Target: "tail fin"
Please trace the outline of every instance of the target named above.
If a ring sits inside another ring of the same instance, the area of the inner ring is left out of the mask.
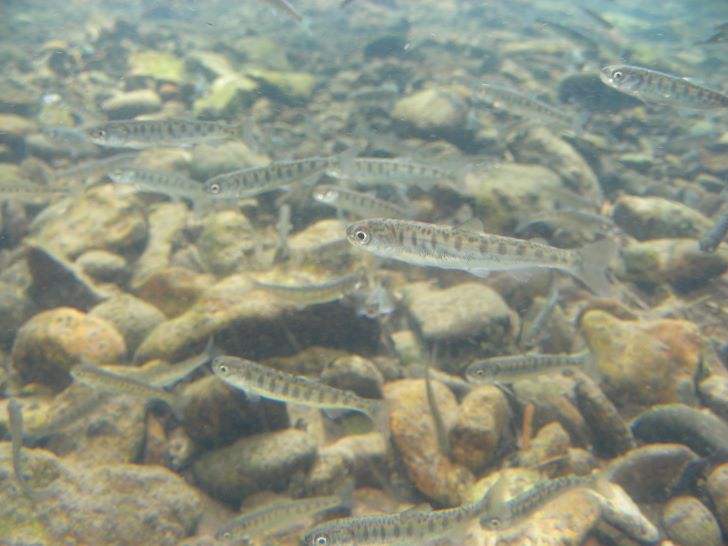
[[[594,381],[599,382],[601,378],[599,370],[597,366],[597,361],[596,356],[592,354],[588,348],[586,348],[579,352],[578,356],[582,358],[583,365],[582,370],[585,373]]]
[[[597,295],[603,296],[607,296],[611,294],[611,287],[606,275],[607,268],[611,260],[616,253],[617,247],[616,242],[610,238],[605,238],[595,242],[584,246],[578,251],[581,258],[578,268],[574,273],[577,278],[588,288]]]

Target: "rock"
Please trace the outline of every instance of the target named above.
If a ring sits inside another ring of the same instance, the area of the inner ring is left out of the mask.
[[[340,267],[344,270],[350,263],[350,252],[351,246],[344,236],[346,225],[338,219],[325,219],[316,222],[304,229],[291,235],[288,241],[291,254],[298,259],[311,261],[321,266]]]
[[[227,57],[219,53],[212,51],[194,50],[185,59],[187,70],[192,73],[199,72],[204,74],[207,79],[212,80],[218,77],[235,74],[237,71],[230,62]]]
[[[196,273],[187,269],[178,267],[169,267],[153,271],[136,283],[135,292],[140,298],[154,305],[168,317],[176,317],[188,310],[198,299],[205,289],[209,287],[212,281],[209,275]]]
[[[101,104],[101,108],[107,115],[111,119],[131,119],[137,116],[151,113],[159,111],[162,106],[162,102],[158,94],[154,91],[150,89],[141,89],[132,91],[120,93],[108,99]]]
[[[514,154],[518,162],[542,164],[547,157],[549,169],[557,173],[569,188],[579,194],[598,202],[602,202],[602,191],[596,176],[584,158],[568,143],[544,127],[537,126],[528,130],[522,140],[515,145]]]
[[[57,388],[67,385],[70,381],[68,373],[71,367],[83,361],[96,362],[116,362],[123,358],[126,352],[123,338],[110,323],[98,317],[88,315],[71,308],[56,308],[36,315],[23,325],[18,331],[12,350],[13,366],[25,382],[38,382]]]
[[[710,498],[713,503],[717,517],[724,534],[728,534],[728,463],[724,463],[711,471],[707,479],[707,487]]]
[[[203,228],[197,243],[202,261],[209,271],[220,276],[232,273],[241,269],[245,259],[244,251],[244,239],[253,240],[257,239],[254,229],[247,217],[237,210],[223,210],[207,215],[204,219]]]
[[[522,450],[518,457],[519,465],[528,468],[535,468],[549,460],[566,455],[570,447],[571,442],[569,435],[561,424],[557,422],[552,422],[539,429],[534,438],[530,439],[528,447]]]
[[[131,272],[124,258],[117,254],[103,250],[89,250],[77,258],[75,263],[81,270],[86,275],[98,281],[123,284],[129,279]]]
[[[75,265],[45,246],[38,244],[30,244],[27,254],[27,261],[32,279],[32,284],[28,289],[28,295],[42,308],[53,308],[63,306],[71,306],[85,311],[109,297],[107,293],[97,288],[87,276]]]
[[[386,462],[388,442],[380,433],[373,433],[346,436],[337,441],[319,448],[314,463],[307,476],[305,486],[309,496],[331,494],[341,489],[341,484],[352,478],[358,483],[370,483],[377,480],[374,469],[381,468]]]
[[[0,127],[2,127],[2,131],[0,131],[0,143],[7,144],[13,144],[21,142],[27,136],[38,131],[37,125],[33,120],[14,114],[0,114]]]
[[[38,492],[39,500],[33,503],[18,494],[16,481],[7,479],[0,483],[0,527],[8,544],[29,544],[50,545],[68,542],[84,544],[104,544],[113,538],[114,545],[125,546],[154,543],[163,546],[175,546],[179,540],[195,531],[200,515],[201,503],[199,494],[180,477],[161,467],[135,465],[91,466],[58,458],[46,451],[25,449],[24,454],[24,469],[30,475],[29,482]],[[11,450],[9,442],[0,445],[0,467],[5,475],[11,474]]]
[[[263,490],[283,491],[287,488],[291,476],[300,471],[307,471],[314,459],[317,447],[306,433],[295,429],[287,429],[279,431],[245,437],[230,446],[207,452],[193,464],[193,473],[201,487],[213,496],[234,505],[253,493]]]
[[[619,227],[640,241],[652,239],[673,238],[698,238],[711,227],[711,221],[699,212],[678,202],[658,197],[644,197],[628,195],[623,195],[616,201],[612,215],[615,221]]]
[[[187,222],[188,210],[184,203],[161,203],[154,208],[149,215],[149,238],[143,253],[137,261],[131,286],[136,287],[152,272],[166,268],[169,264],[170,257],[174,248],[183,237],[183,230]]]
[[[722,546],[722,541],[720,528],[714,516],[703,503],[694,497],[681,496],[671,499],[665,506],[662,517],[667,535],[677,544],[699,544],[703,546]]]
[[[233,47],[243,61],[253,66],[259,66],[274,70],[287,71],[291,69],[286,50],[280,40],[276,40],[269,36],[260,34],[262,35],[250,35],[242,37],[235,42]]]
[[[186,386],[184,390],[184,396],[187,401],[184,410],[184,426],[186,431],[193,440],[206,447],[217,447],[228,445],[245,433],[262,432],[262,422],[271,429],[283,429],[289,426],[285,405],[264,399],[253,403],[241,390],[232,388],[214,376],[207,376]]]
[[[456,353],[467,354],[467,350],[492,351],[503,351],[514,339],[519,330],[518,316],[508,306],[498,293],[486,285],[475,282],[465,282],[442,290],[426,282],[409,284],[403,288],[405,305],[423,338],[432,342],[451,342]]]
[[[259,81],[262,93],[276,99],[296,103],[309,100],[313,93],[316,82],[315,76],[311,74],[300,72],[277,71],[252,68],[246,71],[245,75]]]
[[[412,130],[422,133],[431,138],[438,135],[453,138],[458,137],[462,138],[465,129],[467,113],[467,106],[460,96],[447,89],[429,88],[399,99],[394,106],[391,117],[408,130]]]
[[[611,461],[604,471],[604,475],[609,477],[610,481],[622,486],[636,502],[652,502],[664,500],[684,472],[692,472],[700,459],[692,450],[682,444],[653,444],[634,449],[620,457]]]
[[[244,142],[230,141],[216,146],[204,144],[197,146],[193,149],[191,163],[191,173],[194,178],[200,180],[206,180],[216,175],[246,168],[261,166],[268,164],[271,160],[265,155],[252,150]]]
[[[171,54],[157,51],[139,51],[131,54],[128,59],[129,75],[153,78],[158,81],[167,81],[179,84],[184,83],[185,69],[184,61]]]
[[[118,252],[123,255],[144,243],[147,236],[147,223],[138,200],[133,196],[120,197],[112,185],[103,185],[88,190],[70,204],[64,214],[50,219],[37,229],[37,233],[31,233],[34,239],[42,242],[61,253],[70,259],[74,259],[84,252],[91,249],[105,249]]]
[[[725,420],[728,420],[728,377],[715,373],[699,382],[698,389],[701,399],[704,403],[711,411]]]
[[[557,174],[545,167],[538,165],[528,165],[517,163],[505,163],[495,168],[477,169],[467,173],[464,178],[465,194],[473,196],[478,206],[476,213],[478,219],[482,220],[487,232],[511,232],[525,215],[535,210],[548,210],[554,208],[555,190],[564,189]]]
[[[372,362],[356,355],[348,355],[339,357],[328,363],[319,377],[322,382],[337,388],[353,391],[360,396],[367,398],[381,398],[382,394],[381,390],[384,383],[384,377]]]
[[[453,460],[469,469],[476,475],[480,473],[489,465],[493,463],[495,457],[503,443],[507,443],[508,427],[511,417],[510,407],[505,397],[499,389],[494,386],[483,385],[476,387],[463,398],[457,420],[450,433]]]
[[[390,418],[392,439],[399,451],[408,476],[417,488],[425,495],[436,502],[448,506],[454,506],[462,503],[474,480],[472,473],[465,467],[451,461],[439,448],[434,424],[427,398],[424,379],[405,379],[388,383],[384,387],[385,398],[391,402]],[[451,391],[441,383],[434,381],[432,385],[434,395],[447,432],[451,431],[457,418],[457,403]]]
[[[209,89],[207,95],[195,99],[193,106],[193,114],[197,117],[216,119],[233,118],[252,103],[257,94],[258,85],[254,80],[238,74],[228,74],[215,79]]]
[[[593,432],[594,446],[598,452],[604,453],[611,457],[623,454],[635,447],[635,442],[631,431],[622,418],[618,410],[611,401],[603,392],[595,381],[587,377],[577,377],[576,388],[576,395],[579,409]]]
[[[15,285],[4,281],[0,281],[0,342],[4,345],[12,341],[21,325],[29,319],[35,309],[32,301],[28,297],[24,290]]]
[[[612,112],[636,107],[642,104],[638,99],[620,92],[602,83],[597,73],[582,73],[571,73],[559,81],[558,94],[559,100],[566,104],[578,104],[580,108],[595,112],[603,113],[608,111]]]
[[[620,320],[606,312],[596,310],[587,312],[581,319],[581,330],[594,357],[602,380],[601,385],[606,395],[617,404],[631,404],[642,407],[660,403],[681,402],[690,403],[694,401],[692,382],[702,349],[700,334],[697,326],[691,322],[679,320],[661,320],[637,322]]]
[[[125,344],[129,353],[133,354],[144,339],[156,326],[165,320],[164,314],[156,307],[129,294],[124,294],[112,298],[96,306],[90,311],[90,315],[99,317],[107,321],[114,326],[119,333],[124,337]]]
[[[48,402],[29,402],[24,405],[25,432],[30,445],[40,445],[59,456],[91,466],[101,464],[121,464],[137,462],[145,442],[144,426],[146,411],[145,402],[136,397],[119,395],[115,396],[96,392],[77,384],[73,384]]]
[[[648,241],[629,243],[620,250],[625,270],[617,274],[623,279],[646,284],[673,283],[685,288],[695,285],[701,285],[710,278],[722,275],[728,268],[728,250],[722,245],[715,253],[707,253],[700,250],[697,241],[690,239],[657,239]]]

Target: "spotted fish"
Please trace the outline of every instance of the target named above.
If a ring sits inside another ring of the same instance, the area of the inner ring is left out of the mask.
[[[608,294],[610,290],[605,270],[617,247],[611,239],[603,239],[577,250],[561,249],[530,241],[439,225],[395,219],[376,218],[365,220],[349,225],[346,230],[347,237],[350,243],[380,257],[389,258],[417,265],[466,271],[477,276],[485,276],[492,271],[514,271],[538,268],[556,269],[570,274],[597,294]]]
[[[246,138],[248,125],[233,125],[211,121],[176,119],[164,119],[162,120],[127,120],[111,121],[98,125],[86,128],[85,132],[90,141],[101,146],[140,149],[161,146],[183,146],[203,142]]]

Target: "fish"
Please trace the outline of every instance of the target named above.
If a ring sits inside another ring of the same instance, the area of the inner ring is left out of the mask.
[[[536,120],[546,124],[553,125],[570,129],[576,127],[577,123],[576,119],[568,113],[540,100],[528,96],[516,90],[507,87],[494,84],[482,83],[476,89],[474,98],[476,102],[484,101],[499,109],[504,110],[511,114],[530,120]]]
[[[453,539],[486,509],[488,499],[487,494],[477,501],[452,508],[437,510],[423,510],[416,508],[395,514],[383,515],[370,515],[335,519],[316,526],[305,535],[304,542],[305,546],[332,546],[395,545],[399,546],[425,544],[434,539],[445,536]]]
[[[227,139],[247,139],[248,129],[247,124],[235,125],[211,121],[176,119],[163,119],[161,120],[127,120],[111,121],[86,128],[85,133],[90,141],[100,146],[140,149],[162,146],[183,146],[202,142],[217,141]]]
[[[231,198],[236,199],[255,196],[259,194],[282,188],[294,183],[301,183],[319,177],[328,169],[338,164],[339,160],[338,155],[329,157],[313,157],[304,159],[285,161],[277,161],[265,166],[244,169],[218,175],[207,180],[204,184],[204,191],[211,197],[217,199]]]
[[[64,151],[72,158],[76,158],[85,155],[93,155],[97,150],[96,146],[88,140],[86,136],[81,130],[71,127],[49,127],[42,129],[42,134],[46,136],[55,146]]]
[[[606,235],[615,232],[616,226],[611,219],[589,211],[570,209],[557,209],[557,210],[541,212],[531,216],[519,223],[514,230],[514,234],[521,234],[527,231],[534,226],[540,224],[551,226],[556,230],[566,230],[578,233],[588,233]]]
[[[519,341],[522,347],[529,347],[536,343],[540,335],[558,304],[559,298],[559,290],[556,285],[552,290],[549,298],[533,319],[529,322],[524,321]]]
[[[440,450],[444,455],[449,456],[450,454],[450,445],[447,431],[434,394],[431,381],[430,365],[429,362],[426,366],[425,375],[425,381],[426,393],[428,402],[435,427],[436,435]]]
[[[279,401],[326,409],[340,409],[357,411],[366,415],[372,420],[378,430],[389,437],[389,421],[388,404],[382,400],[361,398],[353,392],[332,387],[302,376],[292,375],[245,359],[229,356],[219,356],[212,361],[212,370],[215,375],[227,384],[251,394]]]
[[[288,239],[293,227],[291,221],[291,206],[288,204],[282,204],[279,210],[278,220],[275,226],[279,239],[278,253],[283,256],[287,256],[290,255],[290,248],[288,243]]]
[[[303,22],[304,18],[302,14],[289,2],[286,0],[262,0],[266,3],[271,6],[279,12],[287,16],[293,20],[297,22]]]
[[[539,18],[535,20],[545,27],[568,39],[576,44],[591,55],[595,55],[599,49],[598,43],[586,35],[584,31],[578,30],[556,22]]]
[[[699,241],[699,247],[702,251],[711,253],[715,252],[728,232],[728,205],[719,215],[712,227],[703,235]]]
[[[492,506],[501,486],[503,478],[499,479],[486,494],[489,506],[487,512],[480,517],[480,524],[482,528],[495,531],[514,526],[553,499],[569,491],[576,489],[590,488],[594,487],[597,481],[596,475],[581,476],[571,475],[542,482],[508,501],[500,503],[496,506]]]
[[[667,106],[700,109],[707,109],[728,107],[728,95],[696,84],[685,78],[679,77],[642,67],[622,64],[604,66],[600,73],[600,79],[606,85],[616,90],[639,99],[648,104],[658,104]]]
[[[470,364],[467,368],[465,374],[467,381],[476,384],[485,384],[508,383],[523,379],[527,379],[545,374],[556,374],[566,371],[581,370],[593,375],[593,362],[588,349],[575,354],[545,354],[529,353],[524,355],[500,356],[477,361]]]
[[[172,386],[207,363],[220,354],[220,350],[215,346],[214,339],[211,337],[202,353],[192,356],[177,363],[169,365],[157,366],[152,369],[145,370],[139,374],[139,378],[147,382],[154,387],[161,388]]]
[[[347,240],[353,245],[378,256],[421,266],[461,270],[482,277],[493,271],[513,271],[541,268],[555,269],[566,272],[597,294],[610,294],[610,289],[605,270],[616,250],[616,243],[611,239],[605,238],[575,250],[562,249],[535,242],[441,225],[399,219],[373,218],[350,224],[346,229]]]
[[[69,168],[50,172],[48,175],[48,179],[53,181],[60,180],[72,179],[80,181],[90,178],[97,178],[107,174],[115,169],[125,167],[134,163],[138,156],[137,152],[116,154],[106,158],[84,162]]]
[[[353,481],[337,495],[315,497],[275,502],[257,509],[244,513],[228,522],[218,529],[215,534],[215,538],[219,540],[239,542],[266,533],[284,528],[288,528],[320,512],[341,506],[350,506],[353,489]]]
[[[12,463],[15,478],[19,486],[25,497],[32,501],[34,497],[33,492],[31,488],[26,481],[22,468],[22,455],[24,428],[22,408],[22,404],[14,398],[8,401],[7,409],[9,421],[12,446]]]
[[[340,299],[357,288],[364,280],[362,272],[355,272],[319,284],[301,285],[272,284],[253,279],[254,284],[259,288],[273,294],[282,300],[294,303],[300,307],[331,302]]]
[[[16,201],[23,202],[35,202],[39,200],[43,201],[61,196],[65,197],[76,193],[76,190],[68,186],[39,184],[35,183],[9,183],[0,181],[0,200]]]
[[[148,399],[158,399],[167,403],[173,410],[177,410],[180,400],[176,394],[150,384],[138,378],[118,374],[87,364],[82,364],[71,369],[70,374],[74,380],[87,386],[100,391],[121,394],[126,394]]]
[[[127,167],[114,170],[107,174],[111,180],[117,184],[131,186],[139,191],[164,194],[174,198],[186,198],[194,203],[207,198],[207,194],[203,190],[201,183],[181,175],[174,173],[141,168],[131,168]]]
[[[448,169],[437,165],[418,162],[405,158],[344,157],[341,162],[334,167],[327,170],[327,174],[334,178],[353,181],[363,184],[413,184],[425,189],[429,189],[439,183],[450,183],[460,187],[462,182],[462,177],[470,167],[466,165],[465,169]]]
[[[394,218],[406,218],[412,215],[406,209],[395,204],[375,197],[368,194],[332,185],[318,185],[314,191],[313,196],[316,201],[336,208],[336,209],[355,214],[356,216],[363,217],[380,216]]]

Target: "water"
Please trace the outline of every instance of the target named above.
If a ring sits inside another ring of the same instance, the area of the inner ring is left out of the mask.
[[[653,544],[661,540],[685,546],[726,544],[728,496],[723,428],[728,417],[728,382],[723,358],[728,337],[728,245],[706,252],[698,244],[725,213],[728,166],[728,2],[658,2],[592,1],[484,2],[464,0],[312,0],[224,2],[77,0],[61,3],[0,1],[0,459],[0,545],[214,545],[224,525],[243,513],[262,526],[237,540],[259,545],[318,544]],[[464,372],[473,361],[527,353],[570,355],[587,349],[590,373],[553,371],[482,386],[468,383]],[[226,384],[204,362],[219,354],[250,360],[281,372]],[[209,196],[205,182],[235,170],[247,182],[244,194]],[[364,220],[388,210],[402,211],[398,227],[371,244]],[[345,188],[357,206],[321,204],[312,195],[326,185]],[[113,381],[79,384],[69,372],[79,366],[101,366]],[[121,168],[148,173],[141,185],[114,184],[109,176]],[[638,81],[599,75],[611,65],[628,65],[648,78]],[[594,295],[582,273],[610,281]],[[518,524],[500,522],[504,510],[519,513]],[[199,185],[200,192],[174,187],[175,179]],[[370,417],[350,407],[376,407]],[[618,249],[597,256],[585,249]],[[249,394],[233,385],[257,385]]]

